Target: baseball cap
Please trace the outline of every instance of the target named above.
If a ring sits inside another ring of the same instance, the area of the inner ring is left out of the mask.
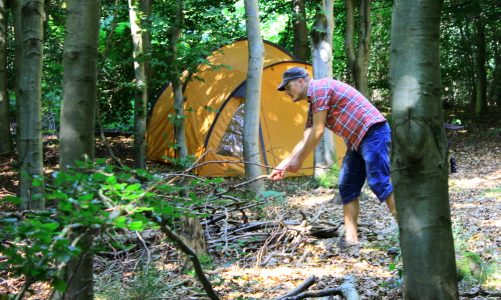
[[[304,78],[308,77],[308,75],[307,71],[303,68],[298,67],[294,67],[285,71],[282,76],[283,78],[281,83],[277,88],[277,90],[282,91],[284,91],[286,86],[289,81],[300,78]]]

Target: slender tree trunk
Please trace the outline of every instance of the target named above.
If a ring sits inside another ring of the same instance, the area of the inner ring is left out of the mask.
[[[44,199],[40,197],[43,190],[43,185],[34,186],[31,178],[36,177],[43,181],[43,159],[42,142],[41,119],[41,85],[43,50],[43,21],[44,15],[43,4],[43,0],[23,0],[20,4],[21,19],[20,21],[21,31],[20,35],[21,41],[21,61],[19,75],[19,115],[18,123],[19,129],[19,134],[20,192],[20,196],[22,200],[21,209],[44,209]]]
[[[496,33],[496,38],[494,50],[495,66],[493,78],[493,84],[492,91],[491,95],[492,103],[494,103],[499,107],[501,107],[501,30],[498,29]]]
[[[356,78],[358,78],[356,64],[356,55],[354,47],[354,43],[353,39],[354,33],[354,7],[353,0],[345,0],[346,19],[345,30],[345,37],[344,41],[346,54],[347,58],[347,67],[349,82],[356,86]]]
[[[100,0],[67,0],[66,31],[63,62],[64,71],[63,82],[63,100],[61,112],[60,147],[60,165],[63,170],[74,165],[77,160],[94,159],[95,147],[95,116],[97,85],[97,54],[100,14]],[[94,237],[89,233],[84,233],[83,237],[78,245],[82,250],[82,255],[78,258],[70,261],[66,270],[66,280],[69,286],[62,296],[63,299],[80,300],[93,299],[93,255],[91,249]]]
[[[316,79],[329,78],[333,78],[332,61],[332,54],[333,52],[332,43],[334,27],[333,6],[334,0],[322,0],[319,10],[316,14],[313,28],[311,34],[312,62],[314,72],[313,77]],[[324,134],[318,146],[316,147],[314,157],[314,177],[317,178],[326,172],[329,167],[334,161],[334,134],[329,130],[325,130]]]
[[[0,0],[0,142],[0,155],[8,154],[12,152],[12,143],[10,131],[9,104],[9,100],[7,90],[6,74],[7,70],[7,62],[6,58],[7,46],[7,20],[6,16],[7,12],[6,5],[7,0]]]
[[[486,47],[485,30],[484,28],[485,26],[482,14],[482,10],[481,5],[479,0],[474,0],[474,4],[477,11],[474,23],[476,31],[476,59],[475,63],[476,71],[476,83],[475,88],[476,92],[475,99],[475,114],[478,116],[482,114],[486,110],[487,106],[487,83],[486,60],[487,53],[486,52]]]
[[[393,133],[392,175],[400,234],[400,243],[403,257],[404,291],[404,299],[458,299],[458,292],[454,250],[448,194],[448,177],[447,146],[443,123],[440,94],[441,95],[439,56],[440,16],[443,1],[435,0],[414,1],[410,0],[399,0],[394,2],[394,7],[392,19],[390,69],[392,93]]]
[[[174,126],[177,149],[176,148],[177,157],[182,159],[187,157],[188,153],[186,143],[184,120],[185,116],[184,111],[184,97],[182,89],[182,84],[180,80],[180,72],[177,63],[177,43],[180,37],[181,30],[184,25],[183,4],[182,0],[176,0],[175,15],[174,23],[169,32],[169,46],[167,60],[169,62],[171,71],[169,75],[174,94],[174,109],[175,113]]]
[[[293,11],[292,15],[293,19],[294,45],[293,44],[294,54],[296,58],[303,61],[307,61],[309,57],[310,51],[308,39],[308,32],[306,19],[305,0],[293,0]]]
[[[371,23],[371,0],[360,0],[360,6],[359,10],[360,14],[359,41],[358,51],[357,56],[357,70],[358,68],[356,83],[357,81],[357,89],[363,94],[367,97],[369,97],[368,80],[368,68],[370,49]]]
[[[135,119],[135,133],[134,137],[135,157],[135,167],[145,169],[146,167],[145,157],[146,149],[146,144],[145,139],[148,96],[148,79],[146,73],[144,46],[142,20],[145,16],[145,12],[140,10],[138,6],[137,0],[128,0],[129,8],[129,13],[131,30],[131,34],[133,42],[133,50],[135,77],[137,90],[134,103]]]
[[[253,179],[262,175],[261,160],[259,145],[260,110],[262,77],[264,60],[264,46],[260,28],[258,4],[257,0],[245,0],[246,24],[249,52],[248,69],[247,73],[245,106],[243,147],[245,164],[245,173],[247,179]],[[255,181],[250,188],[256,192],[261,192],[264,188],[260,181]]]
[[[358,49],[356,53],[353,39],[354,31],[354,0],[345,0],[346,16],[345,43],[345,47],[349,77],[351,81],[359,91],[367,97],[369,97],[368,82],[368,63],[370,51],[370,45],[371,23],[370,17],[371,9],[371,0],[360,0],[359,13],[359,26]]]
[[[152,0],[140,0],[139,7],[140,5],[140,10],[143,14],[143,16],[141,24],[143,29],[142,33],[143,49],[143,55],[145,56],[145,60],[143,61],[146,77],[149,83],[152,77],[151,60],[151,34],[152,24],[151,20],[152,4]],[[148,93],[147,97],[148,101],[151,101],[153,95],[151,84],[147,84],[147,89]]]

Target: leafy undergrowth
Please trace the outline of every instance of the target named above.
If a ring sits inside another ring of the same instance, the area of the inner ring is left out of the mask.
[[[201,259],[215,289],[222,299],[274,299],[286,293],[314,275],[317,281],[309,290],[338,287],[350,276],[355,276],[357,292],[365,299],[402,299],[401,260],[399,252],[397,226],[384,205],[379,205],[370,191],[366,191],[367,198],[361,202],[360,228],[361,248],[357,251],[341,251],[336,244],[338,236],[342,235],[342,207],[333,200],[336,193],[334,189],[316,188],[306,179],[294,178],[275,183],[267,182],[267,190],[280,191],[265,200],[246,200],[252,207],[225,211],[227,219],[205,227],[209,254]],[[457,161],[458,172],[450,175],[450,197],[456,252],[460,276],[459,286],[462,299],[494,299],[501,291],[501,246],[501,150],[499,129],[495,127],[473,132],[456,132],[451,149]],[[192,271],[182,271],[182,260],[178,252],[158,231],[151,230],[139,234],[131,233],[126,237],[127,250],[107,247],[95,256],[95,287],[97,299],[206,299],[205,293]],[[17,186],[14,158],[3,158],[0,162],[0,197],[13,194]],[[115,154],[130,165],[132,160],[132,139],[127,137],[115,137],[110,139]],[[335,230],[332,238],[319,238],[307,234],[307,224],[323,222]],[[12,278],[0,271],[0,293],[15,293],[22,284],[22,279]],[[57,141],[48,140],[45,153],[46,173],[57,167]],[[30,299],[47,299],[51,292],[48,284],[35,284]],[[162,164],[151,164],[150,168],[163,172],[168,172]],[[100,143],[97,156],[106,156],[106,149]],[[239,180],[229,179],[223,185],[231,186],[237,184]],[[248,199],[244,192],[233,196],[243,199]],[[250,225],[258,225],[260,229],[250,230]],[[16,207],[2,207],[0,210],[12,210]]]

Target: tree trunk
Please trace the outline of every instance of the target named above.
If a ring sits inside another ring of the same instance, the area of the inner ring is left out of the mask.
[[[0,142],[0,156],[11,153],[12,151],[12,143],[10,131],[9,102],[6,79],[7,65],[6,55],[7,49],[7,31],[6,4],[7,0],[0,0]]]
[[[482,14],[482,9],[479,0],[474,0],[474,4],[476,11],[476,16],[474,21],[476,32],[476,59],[475,63],[476,71],[476,83],[475,88],[476,92],[475,99],[475,114],[478,116],[485,112],[487,105],[487,83],[486,60],[487,53],[486,52],[486,47],[485,30],[484,28],[485,26]]]
[[[261,160],[259,145],[260,107],[262,78],[264,59],[264,45],[260,29],[258,5],[257,0],[245,0],[246,24],[249,52],[248,66],[246,86],[245,114],[244,119],[243,150],[244,154],[246,178],[250,180],[262,175]],[[249,187],[255,192],[261,192],[264,188],[261,181],[254,181]]]
[[[293,10],[292,14],[293,22],[294,42],[293,49],[294,56],[299,60],[303,61],[307,61],[309,57],[310,51],[308,39],[308,32],[306,19],[305,0],[293,0]]]
[[[314,25],[311,34],[312,62],[314,72],[313,77],[316,79],[329,78],[333,78],[332,61],[332,54],[333,52],[332,43],[334,27],[333,8],[333,0],[323,0],[321,4],[320,10],[316,13]],[[314,177],[317,178],[326,172],[330,166],[334,161],[334,138],[333,133],[329,130],[325,130],[324,134],[318,146],[316,147],[314,157]]]
[[[501,107],[501,31],[498,27],[496,34],[496,38],[494,50],[495,66],[493,78],[492,91],[491,95],[492,103],[495,103],[499,107]]]
[[[345,30],[345,37],[344,41],[346,54],[347,58],[347,70],[349,81],[352,84],[356,86],[356,78],[358,78],[357,74],[356,63],[356,53],[355,53],[353,37],[354,33],[354,7],[353,0],[345,0],[346,19]]]
[[[44,200],[40,197],[43,190],[43,185],[33,185],[33,177],[37,177],[43,181],[43,157],[42,142],[41,119],[41,84],[43,53],[43,23],[44,13],[43,0],[24,0],[20,2],[21,21],[20,19],[21,33],[20,32],[21,43],[21,60],[19,76],[19,118],[17,123],[19,127],[19,141],[20,187],[21,209],[44,209]]]
[[[357,70],[358,68],[356,83],[357,81],[357,89],[364,95],[369,99],[368,78],[368,68],[370,48],[371,22],[371,0],[360,0],[360,6],[359,10],[360,14],[359,42],[358,49],[356,65],[357,63]]]
[[[400,232],[400,243],[403,257],[404,291],[404,299],[458,299],[458,293],[454,250],[448,194],[448,177],[447,146],[443,123],[440,94],[441,93],[439,55],[440,18],[443,1],[431,0],[416,1],[410,0],[395,1],[392,19],[390,69],[392,93],[393,132],[392,176],[397,209],[397,215]]]
[[[67,0],[66,31],[63,62],[64,71],[63,82],[63,101],[61,111],[60,150],[60,165],[63,170],[74,165],[77,160],[94,159],[95,147],[95,116],[97,85],[97,54],[100,14],[100,0],[94,0],[82,1],[78,0]],[[70,261],[65,274],[68,285],[66,292],[61,296],[65,299],[80,300],[93,299],[93,256],[91,250],[93,238],[90,233],[85,233],[78,246],[82,251],[81,257]]]
[[[175,135],[177,147],[176,152],[178,158],[183,159],[187,157],[188,153],[186,143],[185,129],[184,122],[185,117],[184,110],[184,97],[182,89],[182,84],[180,80],[180,74],[177,59],[177,45],[184,22],[183,8],[183,4],[182,0],[176,0],[175,15],[175,19],[169,33],[169,46],[167,58],[171,70],[169,75],[174,94],[174,109],[175,113],[174,124]]]
[[[131,31],[133,46],[134,68],[135,72],[136,86],[137,90],[134,103],[135,119],[135,133],[134,137],[135,159],[135,164],[136,168],[146,169],[145,157],[146,149],[145,135],[146,131],[147,106],[148,102],[148,79],[146,73],[144,48],[142,20],[146,14],[144,11],[141,11],[137,4],[138,0],[128,0]],[[136,11],[139,10],[139,15]]]
[[[369,97],[368,82],[368,64],[370,49],[371,19],[370,21],[371,5],[371,0],[360,0],[359,13],[359,26],[358,51],[355,52],[354,42],[353,38],[354,32],[354,0],[345,0],[346,16],[345,43],[345,47],[346,51],[348,72],[352,82],[355,86],[364,96]]]

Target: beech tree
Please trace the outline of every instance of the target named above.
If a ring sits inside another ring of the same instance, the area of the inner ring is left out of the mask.
[[[394,2],[391,33],[390,82],[392,90],[392,113],[393,121],[392,176],[399,228],[403,262],[404,299],[458,299],[458,292],[455,259],[448,193],[447,143],[443,123],[440,78],[439,47],[441,9],[443,1],[431,0],[420,1],[400,0]]]
[[[143,20],[149,17],[150,8],[151,4],[149,0],[128,0],[131,33],[133,44],[134,69],[135,75],[135,82],[137,90],[134,101],[135,123],[134,145],[135,151],[135,167],[145,169],[146,167],[145,155],[146,151],[146,143],[145,139],[146,129],[147,110],[148,98],[148,82],[145,49],[149,48],[146,44],[149,40],[145,36],[143,25]]]
[[[264,45],[260,28],[258,3],[257,0],[245,0],[246,24],[249,53],[246,87],[243,143],[243,147],[245,166],[245,174],[248,179],[252,179],[256,178],[262,174],[261,163],[261,157],[259,147],[259,132],[261,93],[262,78],[264,59]],[[250,187],[257,192],[264,188],[257,180]]]
[[[18,146],[20,170],[20,177],[19,186],[22,209],[44,209],[44,201],[40,196],[43,189],[43,184],[33,184],[34,176],[43,181],[43,160],[41,118],[41,87],[43,52],[43,34],[44,0],[24,0],[17,3],[17,12],[20,18],[16,25],[20,26],[18,35],[20,46],[20,57],[18,77],[18,111]]]
[[[61,112],[60,151],[60,165],[63,170],[74,165],[77,160],[93,160],[95,151],[95,122],[97,67],[97,51],[100,20],[100,0],[94,0],[82,1],[78,0],[67,0],[66,33],[64,43],[64,50],[63,65],[64,69],[63,82],[63,100]],[[61,296],[65,299],[93,299],[93,255],[91,249],[93,238],[92,233],[88,232],[73,233],[82,235],[78,245],[82,252],[80,257],[69,261],[66,273],[66,281],[68,285],[66,292]]]
[[[293,50],[294,56],[298,59],[304,61],[308,61],[310,54],[310,50],[308,38],[308,30],[307,26],[306,17],[305,0],[294,0],[292,5],[293,5],[292,17],[293,21],[293,35],[294,33]]]
[[[345,47],[347,58],[348,72],[356,88],[367,97],[369,97],[368,83],[368,79],[367,75],[368,71],[370,46],[371,24],[370,13],[371,15],[371,0],[359,0],[359,26],[358,47],[358,51],[355,51],[354,38],[353,40],[354,30],[354,0],[345,0],[346,14],[345,43]]]
[[[168,76],[171,83],[174,95],[174,109],[175,113],[174,120],[174,126],[176,142],[177,146],[176,151],[178,158],[185,158],[188,154],[186,143],[184,120],[185,116],[184,111],[184,97],[182,89],[182,83],[180,79],[181,74],[177,60],[177,43],[179,40],[184,21],[183,4],[183,0],[175,0],[174,11],[174,19],[168,33],[169,39],[167,53],[167,59],[170,69]]]
[[[7,12],[6,8],[7,0],[0,0],[0,142],[0,155],[4,155],[12,152],[12,142],[10,132],[9,107],[9,101],[7,89],[6,75],[7,69],[6,53],[7,49],[7,20],[6,16]]]
[[[333,45],[332,43],[334,27],[333,6],[334,0],[322,0],[318,6],[318,10],[315,16],[315,20],[314,25],[311,31],[311,45],[312,53],[313,77],[316,79],[329,78],[333,78],[332,61]],[[333,162],[334,148],[334,135],[330,130],[326,130],[318,146],[316,147],[314,155],[314,176],[317,177],[324,173]]]

